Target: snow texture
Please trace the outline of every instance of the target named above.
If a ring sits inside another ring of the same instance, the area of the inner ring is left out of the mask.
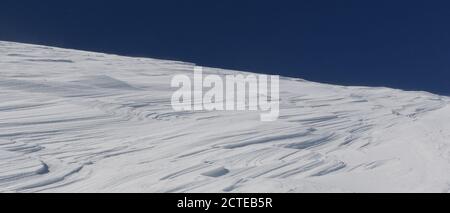
[[[261,122],[257,111],[201,111],[175,112],[170,104],[171,95],[177,89],[169,87],[172,75],[181,74],[191,75],[194,64],[172,61],[128,57],[0,41],[0,192],[448,192],[450,188],[450,107],[448,98],[424,92],[410,92],[386,88],[348,87],[315,83],[300,79],[281,77],[280,82],[280,118],[273,122]],[[236,74],[240,71],[204,68],[204,74]]]

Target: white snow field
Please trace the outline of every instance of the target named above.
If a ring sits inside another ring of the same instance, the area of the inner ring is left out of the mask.
[[[170,105],[171,95],[177,89],[169,87],[173,74],[192,74],[194,64],[171,61],[128,57],[26,44],[0,42],[0,192],[448,192],[450,188],[450,98],[423,92],[409,92],[387,88],[347,87],[316,83],[294,78],[280,78],[280,118],[273,122],[261,122],[258,111],[209,111],[175,112]],[[204,68],[204,74],[233,74],[239,71]]]

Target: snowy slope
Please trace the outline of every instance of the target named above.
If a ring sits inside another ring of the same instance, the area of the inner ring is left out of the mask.
[[[291,78],[280,78],[280,120],[261,123],[258,112],[229,111],[193,112],[174,112],[170,104],[171,95],[175,89],[170,87],[171,76],[182,73],[191,74],[194,65],[189,63],[119,56],[0,41],[0,192],[448,192],[450,188],[450,107],[448,98],[423,92],[409,92],[385,88],[347,87],[322,84]],[[204,73],[229,74],[236,71],[205,68]]]

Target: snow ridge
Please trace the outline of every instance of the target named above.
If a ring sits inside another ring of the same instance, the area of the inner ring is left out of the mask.
[[[169,88],[172,75],[192,73],[194,64],[172,61],[128,57],[0,41],[0,192],[419,192],[448,192],[450,179],[449,164],[450,110],[448,98],[423,92],[409,92],[386,88],[350,87],[322,84],[291,78],[280,78],[280,118],[273,122],[260,122],[258,112],[228,111],[174,112],[169,103],[174,88]],[[204,68],[205,73],[224,75],[238,71]]]

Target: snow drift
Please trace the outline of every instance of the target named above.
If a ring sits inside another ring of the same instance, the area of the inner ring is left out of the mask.
[[[293,78],[280,78],[280,118],[273,122],[260,122],[259,112],[233,111],[173,112],[169,99],[174,89],[169,86],[172,75],[192,72],[194,65],[180,62],[120,56],[0,41],[0,192],[448,192],[450,188],[450,107],[448,98],[423,92],[409,92],[387,88],[347,87],[316,83]],[[204,73],[223,75],[239,71],[204,68]]]

